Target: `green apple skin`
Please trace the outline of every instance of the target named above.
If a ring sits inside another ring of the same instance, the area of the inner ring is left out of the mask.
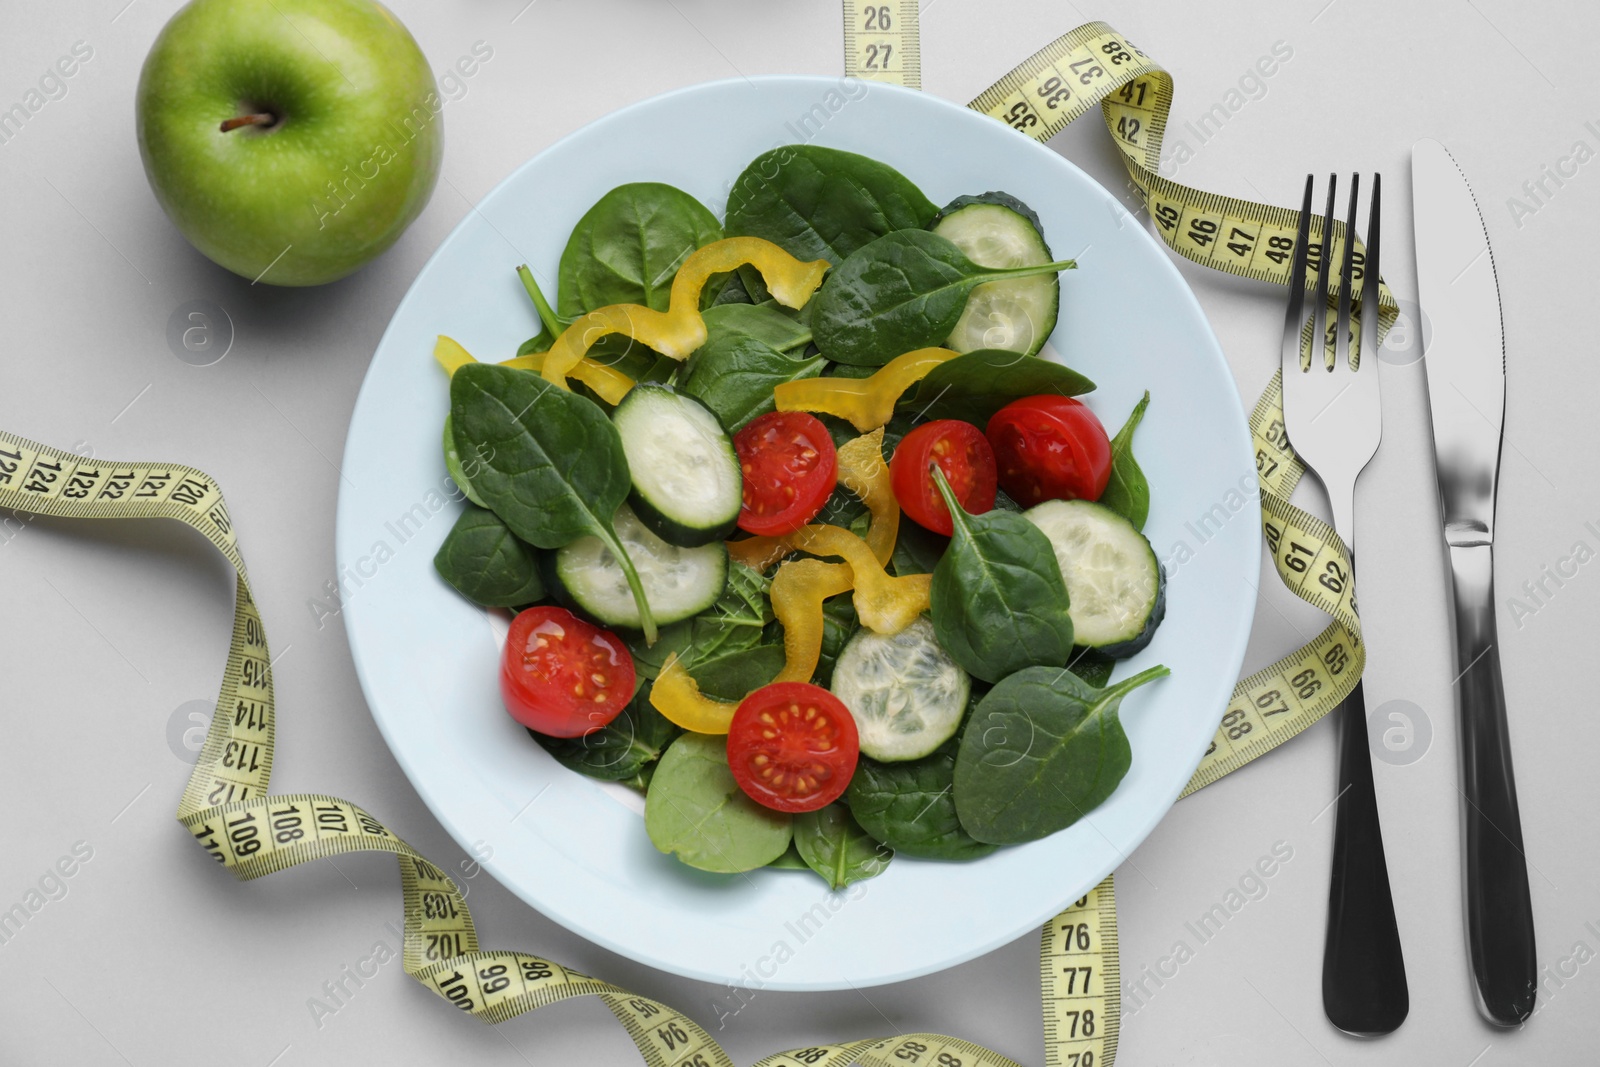
[[[137,135],[147,177],[163,209],[189,241],[214,262],[250,280],[283,286],[319,285],[350,274],[391,246],[425,206],[438,177],[443,138],[440,96],[426,59],[410,33],[387,9],[371,0],[194,0],[167,22],[144,63],[136,96]],[[221,124],[239,115],[267,112],[278,117],[272,126],[245,126],[222,133]]]

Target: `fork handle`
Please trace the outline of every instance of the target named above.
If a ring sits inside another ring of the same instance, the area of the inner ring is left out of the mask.
[[[1463,841],[1467,938],[1480,1012],[1496,1026],[1517,1026],[1532,1014],[1537,986],[1534,931],[1528,878],[1512,764],[1494,610],[1491,544],[1451,546],[1449,551],[1453,582],[1457,663],[1461,673],[1457,680],[1463,805]]]
[[[1399,1027],[1409,1012],[1409,994],[1386,862],[1375,793],[1362,683],[1358,683],[1339,708],[1339,786],[1322,983],[1324,1009],[1331,1022],[1346,1033],[1371,1036],[1390,1033]]]

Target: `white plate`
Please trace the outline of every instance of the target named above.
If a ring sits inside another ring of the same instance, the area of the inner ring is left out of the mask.
[[[1030,931],[1099,881],[1142,841],[1175,800],[1212,737],[1240,668],[1253,611],[1259,556],[1253,466],[1243,411],[1232,377],[1198,304],[1158,243],[1100,186],[1056,153],[964,108],[913,91],[822,78],[782,77],[714,82],[646,100],[593,123],[522,165],[465,218],[421,271],[379,343],[354,411],[344,459],[336,538],[340,573],[350,576],[344,614],[354,661],[373,715],[416,790],[465,850],[492,851],[483,866],[541,913],[619,954],[692,978],[792,990],[834,989],[903,980],[966,961]],[[1054,252],[1081,264],[1062,276],[1062,313],[1051,346],[1100,385],[1087,400],[1114,433],[1145,388],[1154,395],[1137,443],[1154,501],[1146,531],[1169,570],[1168,614],[1153,644],[1121,671],[1164,662],[1173,675],[1130,696],[1121,715],[1132,742],[1133,768],[1107,803],[1067,831],[966,864],[895,859],[884,875],[834,895],[806,872],[765,870],[728,877],[695,872],[651,847],[638,812],[549,757],[504,713],[497,690],[498,637],[487,616],[438,579],[430,561],[458,513],[439,449],[448,388],[430,353],[436,334],[448,332],[482,360],[505,359],[537,328],[513,269],[526,260],[551,279],[571,227],[604,191],[627,181],[653,180],[681,187],[721,214],[733,179],[758,152],[803,139],[870,155],[903,171],[939,205],[963,194],[1003,189],[1037,209]]]

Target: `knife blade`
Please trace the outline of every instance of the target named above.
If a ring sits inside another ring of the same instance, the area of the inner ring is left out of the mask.
[[[1414,228],[1420,305],[1431,329],[1424,352],[1444,532],[1452,578],[1457,679],[1453,683],[1459,719],[1466,933],[1479,1010],[1491,1023],[1516,1026],[1531,1016],[1537,989],[1533,917],[1511,754],[1494,611],[1493,548],[1496,492],[1505,407],[1505,347],[1497,280],[1484,222],[1469,184],[1443,144],[1427,138],[1413,145]]]

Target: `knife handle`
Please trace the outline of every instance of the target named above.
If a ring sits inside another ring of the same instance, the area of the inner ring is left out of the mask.
[[[1403,1023],[1409,1012],[1408,986],[1384,850],[1369,747],[1363,686],[1359,682],[1337,710],[1339,730],[1339,783],[1322,980],[1323,1005],[1328,1019],[1348,1034],[1376,1036],[1393,1032]]]
[[[1481,1012],[1494,1025],[1518,1026],[1532,1014],[1537,988],[1534,929],[1527,869],[1515,786],[1494,612],[1492,545],[1479,544],[1449,547],[1454,594],[1456,655],[1461,672],[1457,680],[1463,803],[1463,843],[1468,948]]]

